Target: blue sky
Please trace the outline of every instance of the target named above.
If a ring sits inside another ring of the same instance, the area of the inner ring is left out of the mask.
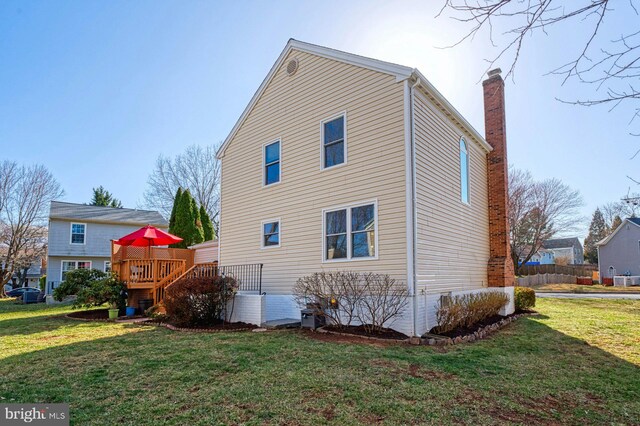
[[[276,1],[205,1],[25,1],[3,1],[0,5],[0,157],[27,163],[44,163],[62,184],[69,202],[88,202],[92,188],[102,184],[128,207],[142,206],[147,177],[158,154],[173,156],[192,144],[217,144],[226,136],[290,37],[418,68],[482,134],[483,126],[481,79],[486,59],[495,51],[484,36],[453,49],[440,49],[466,33],[463,26],[445,17],[435,18],[440,2]],[[560,78],[543,75],[579,51],[588,26],[578,21],[529,40],[513,81],[507,81],[507,127],[510,163],[531,171],[536,178],[556,177],[582,192],[585,202],[584,215],[589,217],[597,205],[618,199],[636,186],[626,176],[640,177],[637,160],[629,160],[640,144],[640,138],[629,135],[632,110],[624,106],[608,113],[607,108],[583,108],[559,103],[555,98],[577,99],[592,89],[575,84],[560,85]],[[639,17],[615,12],[606,23],[612,37]]]

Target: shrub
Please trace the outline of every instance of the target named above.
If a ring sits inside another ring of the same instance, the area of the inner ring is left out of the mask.
[[[515,308],[517,311],[524,310],[535,307],[536,296],[534,290],[530,288],[524,287],[515,287],[515,291],[514,295],[515,299]]]
[[[316,273],[300,278],[293,289],[294,297],[300,306],[311,305],[315,306],[321,315],[325,317],[329,323],[341,328],[351,326],[356,321],[363,325],[366,331],[370,333],[381,330],[389,322],[402,314],[408,302],[406,285],[398,285],[396,280],[387,275],[344,271]]]
[[[438,325],[431,330],[435,333],[446,333],[460,327],[464,327],[469,328],[478,323],[499,313],[500,309],[508,303],[509,298],[506,294],[497,292],[483,292],[481,293],[473,293],[456,296],[449,298],[441,298],[436,314],[437,321]]]
[[[107,274],[106,277],[92,281],[87,285],[81,288],[77,293],[77,297],[74,303],[74,307],[83,307],[88,308],[102,305],[107,303],[113,308],[123,309],[126,307],[127,289],[125,282],[119,280],[115,274]]]
[[[62,301],[66,296],[77,295],[80,290],[98,280],[106,278],[109,274],[95,269],[76,269],[66,273],[65,279],[60,286],[54,289],[53,294],[55,300]]]
[[[230,277],[217,277],[213,278],[200,277],[196,278],[186,278],[176,282],[166,288],[164,303],[167,316],[174,325],[183,327],[204,326],[214,325],[228,319],[232,312],[227,315],[227,307],[234,297],[238,287],[236,280]]]
[[[46,275],[44,275],[40,277],[39,282],[39,286],[41,291],[44,292],[46,291]]]

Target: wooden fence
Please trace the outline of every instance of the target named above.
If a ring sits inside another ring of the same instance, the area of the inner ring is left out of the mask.
[[[556,274],[571,275],[581,277],[592,276],[592,273],[598,269],[596,265],[566,265],[545,264],[541,265],[522,265],[517,272],[517,275],[524,276],[543,274]]]
[[[539,274],[535,275],[531,275],[516,278],[518,286],[525,287],[529,287],[538,285],[549,284],[576,284],[578,280],[576,276],[572,275],[558,274]]]

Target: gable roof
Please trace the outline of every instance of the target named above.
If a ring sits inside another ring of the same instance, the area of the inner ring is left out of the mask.
[[[451,114],[453,118],[469,131],[473,137],[477,139],[482,147],[488,152],[493,149],[478,132],[449,102],[417,69],[354,54],[300,41],[290,38],[287,44],[253,96],[242,114],[217,152],[217,157],[221,160],[228,145],[242,125],[288,55],[294,49],[303,52],[353,65],[394,76],[398,82],[410,79],[415,80],[418,85],[435,99],[440,106]]]
[[[553,239],[547,240],[543,242],[543,247],[546,249],[573,248],[576,244],[581,245],[580,241],[576,236],[571,238],[567,238]]]
[[[596,243],[596,246],[606,245],[624,226],[626,222],[634,225],[640,227],[640,218],[626,218],[611,234],[602,240]]]
[[[148,224],[160,227],[167,227],[168,223],[159,212],[155,211],[107,207],[71,203],[56,201],[51,201],[49,219],[76,220],[90,222],[139,225],[143,226]]]

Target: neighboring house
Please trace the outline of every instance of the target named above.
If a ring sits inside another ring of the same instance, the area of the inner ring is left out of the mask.
[[[300,277],[322,271],[343,270],[389,274],[409,289],[410,301],[405,316],[391,327],[411,335],[421,335],[435,325],[436,305],[442,296],[466,292],[503,291],[513,295],[513,267],[510,256],[507,217],[507,167],[504,104],[504,82],[496,69],[484,83],[486,141],[418,70],[297,41],[291,39],[218,152],[221,163],[220,265],[262,264],[262,293],[249,310],[263,321],[286,318],[300,318],[300,311],[292,297],[292,288]],[[505,312],[514,311],[511,303]]]
[[[543,248],[553,252],[555,263],[559,263],[563,259],[570,265],[580,265],[584,264],[584,256],[583,247],[578,238],[574,237],[572,238],[564,238],[547,240],[543,242]]]
[[[47,290],[48,294],[63,281],[66,272],[80,268],[90,268],[106,271],[111,271],[111,240],[117,239],[138,229],[149,224],[167,231],[168,223],[158,212],[132,209],[105,207],[53,201],[50,208],[49,220],[47,274]]]
[[[25,280],[24,285],[31,287],[38,288],[40,284],[40,279],[46,272],[46,258],[40,258],[30,265],[26,272]],[[18,274],[16,270],[12,278],[12,282],[15,286],[20,285],[20,275],[22,275],[24,271],[22,271]]]
[[[555,259],[554,252],[551,250],[549,250],[542,248],[532,255],[532,256],[526,264],[529,265],[538,265],[555,264]],[[521,263],[525,260],[521,257],[520,261]]]
[[[640,218],[627,218],[622,223],[613,233],[601,241],[597,243],[598,255],[598,264],[600,277],[610,279],[617,275],[623,275],[640,276]]]

